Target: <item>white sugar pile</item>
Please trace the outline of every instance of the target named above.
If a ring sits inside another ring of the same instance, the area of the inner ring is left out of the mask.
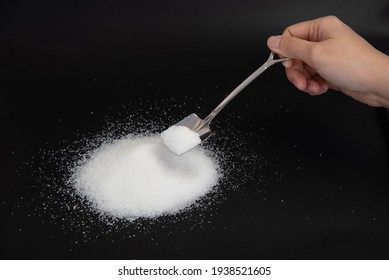
[[[161,133],[161,137],[165,145],[173,152],[178,155],[181,155],[189,151],[201,143],[201,140],[198,134],[187,127],[183,126],[179,126],[173,125],[166,130]]]
[[[104,144],[99,148],[91,152],[87,159],[74,169],[72,178],[73,184],[80,195],[88,199],[99,212],[121,218],[155,217],[164,214],[173,214],[188,206],[207,193],[217,184],[219,178],[218,163],[203,149],[192,150],[182,156],[178,156],[170,152],[158,136],[149,136],[147,137],[129,137]]]

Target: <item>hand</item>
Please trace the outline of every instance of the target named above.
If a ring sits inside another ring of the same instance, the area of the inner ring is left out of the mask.
[[[322,94],[329,89],[339,90],[359,101],[372,106],[380,106],[389,107],[389,57],[377,50],[350,28],[334,16],[330,16],[300,23],[287,27],[281,36],[273,36],[268,39],[268,47],[275,53],[283,57],[289,57],[293,59],[285,63],[287,78],[299,89],[312,95]]]

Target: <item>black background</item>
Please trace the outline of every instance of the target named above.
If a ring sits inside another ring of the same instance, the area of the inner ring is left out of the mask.
[[[72,228],[76,222],[61,221],[61,210],[53,209],[58,218],[52,220],[48,213],[36,213],[35,209],[47,199],[41,193],[39,183],[53,179],[53,191],[63,183],[60,179],[63,175],[57,168],[50,169],[40,155],[42,150],[56,150],[84,135],[99,133],[107,119],[120,119],[125,112],[123,105],[146,114],[138,98],[158,104],[172,96],[179,102],[189,96],[200,109],[192,104],[168,111],[177,121],[188,113],[197,112],[203,116],[240,82],[267,59],[266,39],[269,35],[281,33],[289,24],[330,14],[338,16],[383,52],[389,53],[389,2],[381,0],[355,1],[136,1],[1,1],[0,11],[1,171],[1,239],[0,256],[4,259],[199,259],[388,259],[389,249],[389,178],[388,143],[376,109],[358,103],[336,92],[313,98],[299,92],[287,82],[281,66],[274,66],[250,86],[214,120],[217,130],[228,128],[232,141],[236,133],[248,138],[244,145],[267,163],[259,170],[261,174],[239,186],[239,191],[226,190],[224,201],[204,212],[200,227],[189,217],[174,223],[165,218],[145,231],[131,224],[121,226],[119,230],[99,233],[100,227],[89,226],[90,230],[82,236]],[[250,165],[236,158],[234,164],[250,169]],[[258,171],[253,165],[251,174]]]

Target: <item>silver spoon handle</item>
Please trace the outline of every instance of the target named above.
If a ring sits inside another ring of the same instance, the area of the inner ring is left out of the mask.
[[[203,120],[203,125],[201,126],[208,125],[213,119],[227,104],[239,93],[248,85],[268,68],[274,64],[281,62],[283,62],[288,60],[291,58],[288,58],[274,59],[274,53],[271,53],[267,61],[259,68],[247,78],[228,95],[210,114]]]

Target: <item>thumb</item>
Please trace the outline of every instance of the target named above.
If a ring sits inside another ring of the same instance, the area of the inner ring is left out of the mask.
[[[270,36],[267,42],[268,47],[275,53],[284,57],[289,57],[301,60],[309,64],[309,55],[313,46],[313,42],[310,42],[305,40],[290,36]]]

